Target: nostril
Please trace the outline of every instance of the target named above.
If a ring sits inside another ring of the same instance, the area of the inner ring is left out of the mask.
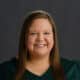
[[[39,37],[38,35],[37,40],[41,41],[45,39],[43,37]]]
[[[43,35],[38,35],[37,38],[37,40],[41,41],[45,39],[44,38]]]

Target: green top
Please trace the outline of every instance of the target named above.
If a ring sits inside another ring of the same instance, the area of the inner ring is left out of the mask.
[[[61,63],[63,67],[65,75],[67,79],[65,80],[80,80],[80,62],[76,61],[70,61],[65,59],[61,59]],[[15,75],[16,70],[16,66],[17,62],[16,58],[11,59],[13,60],[7,61],[5,62],[0,64],[0,80],[13,80],[14,75],[13,77],[14,73]],[[49,68],[48,69],[45,73],[40,76],[37,75],[33,73],[28,70],[25,71],[23,76],[23,80],[27,80],[25,79],[30,80],[54,80],[54,77],[53,72],[51,67]]]

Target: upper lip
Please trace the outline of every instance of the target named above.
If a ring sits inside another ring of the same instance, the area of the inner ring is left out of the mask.
[[[46,45],[44,44],[34,44],[37,45]]]

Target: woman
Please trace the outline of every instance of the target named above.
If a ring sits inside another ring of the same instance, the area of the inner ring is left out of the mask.
[[[19,51],[18,58],[12,60],[4,63],[0,65],[1,72],[0,73],[0,80],[80,80],[80,67],[78,63],[71,61],[66,60],[64,59],[60,59],[58,46],[57,37],[56,28],[54,20],[52,18],[49,13],[46,12],[41,10],[37,10],[30,13],[26,18],[23,25],[21,32],[19,44]]]

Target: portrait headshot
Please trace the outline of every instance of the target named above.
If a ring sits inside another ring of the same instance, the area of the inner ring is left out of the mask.
[[[42,10],[34,10],[27,13],[26,14],[25,18],[22,25],[20,33],[18,49],[18,54],[16,56],[9,60],[5,61],[0,64],[0,80],[80,80],[80,62],[75,60],[71,60],[65,59],[60,56],[59,45],[59,41],[57,33],[57,27],[55,21],[55,20],[52,16],[48,11],[44,10],[40,9]]]

